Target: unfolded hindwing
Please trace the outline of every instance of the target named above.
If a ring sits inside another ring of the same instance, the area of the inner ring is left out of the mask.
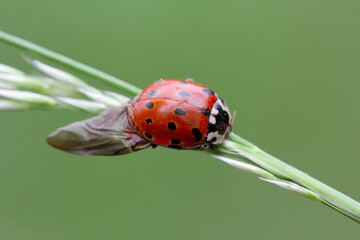
[[[129,153],[149,147],[151,143],[140,136],[135,132],[129,123],[127,111],[127,104],[119,107],[114,108],[104,111],[97,116],[81,121],[79,121],[58,129],[48,136],[47,141],[49,144],[58,149],[73,153],[83,155],[119,155]]]

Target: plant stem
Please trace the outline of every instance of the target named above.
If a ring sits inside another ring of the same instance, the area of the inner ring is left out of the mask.
[[[0,30],[0,41],[2,41],[21,49],[30,51],[39,55],[43,57],[58,63],[70,68],[86,74],[90,76],[98,79],[108,84],[126,92],[134,96],[141,92],[142,90],[124,81],[113,76],[79,62],[55,52],[47,49],[35,44],[12,35],[4,32]]]
[[[232,146],[238,150],[238,153],[267,170],[275,175],[281,174],[280,178],[287,178],[304,187],[316,193],[324,200],[323,203],[339,211],[360,224],[360,203],[314,178],[290,165],[285,163],[271,155],[265,152],[253,144],[235,134],[231,134],[229,140]]]

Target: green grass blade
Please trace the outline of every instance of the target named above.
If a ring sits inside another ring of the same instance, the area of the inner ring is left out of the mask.
[[[26,50],[38,54],[38,55],[53,61],[82,73],[86,74],[99,80],[105,83],[115,87],[133,96],[134,96],[141,92],[142,90],[124,81],[113,76],[96,69],[67,57],[45,48],[25,40],[4,32],[0,30],[0,41],[7,43],[23,50]]]

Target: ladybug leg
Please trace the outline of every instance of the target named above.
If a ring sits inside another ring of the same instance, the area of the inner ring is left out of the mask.
[[[186,81],[190,82],[194,82],[196,81],[192,78],[187,78]]]
[[[201,149],[203,147],[207,147],[205,145],[201,145],[193,149],[197,150]]]
[[[212,144],[207,141],[206,141],[198,148],[196,149],[199,149],[203,147],[205,148],[209,148],[213,150],[214,148],[213,149],[213,144]]]
[[[205,144],[204,142],[204,147],[207,147],[211,149],[211,150],[215,150],[216,146],[217,145],[215,145],[210,142],[211,143],[207,142]]]
[[[159,145],[152,143],[152,147],[153,149],[157,147]]]

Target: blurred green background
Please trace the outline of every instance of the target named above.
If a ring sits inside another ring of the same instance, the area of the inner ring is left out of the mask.
[[[42,45],[126,80],[141,88],[160,78],[192,78],[216,91],[237,114],[234,131],[274,155],[360,201],[359,181],[360,157],[360,93],[360,1],[162,1],[158,0],[118,1],[39,1],[12,1],[0,0],[0,29]],[[30,112],[0,112],[0,239],[47,239],[301,239],[356,239],[360,236],[359,225],[327,207],[259,180],[206,155],[195,151],[180,151],[158,148],[118,157],[84,157],[68,154],[49,147],[45,142],[45,137],[58,127],[90,116],[83,113],[60,111],[34,111]],[[18,50],[0,43],[0,62],[26,70],[31,70],[21,58]],[[92,83],[96,81],[84,78]]]

